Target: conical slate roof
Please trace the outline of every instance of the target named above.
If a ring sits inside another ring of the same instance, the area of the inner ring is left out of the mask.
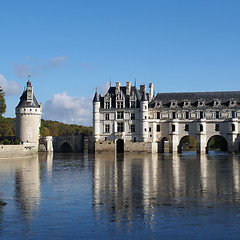
[[[32,107],[39,108],[40,106],[37,101],[34,95],[33,96],[33,101],[31,102],[27,102],[27,90],[24,90],[24,91],[20,98],[20,101],[16,108],[28,107]]]
[[[93,99],[93,102],[100,102],[100,97],[98,93],[96,92]]]

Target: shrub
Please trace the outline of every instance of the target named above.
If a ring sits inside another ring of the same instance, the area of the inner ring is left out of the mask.
[[[20,145],[20,142],[17,138],[14,142],[15,145]]]
[[[3,142],[4,145],[10,145],[10,141],[8,139],[4,139]]]

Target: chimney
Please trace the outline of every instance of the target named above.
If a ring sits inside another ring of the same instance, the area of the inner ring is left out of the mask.
[[[126,82],[126,95],[130,95],[131,91],[131,82]]]
[[[115,94],[119,92],[120,90],[121,83],[120,82],[116,82]]]
[[[149,102],[151,102],[153,98],[153,83],[149,83]]]
[[[146,85],[140,85],[140,92],[142,92],[146,91]]]

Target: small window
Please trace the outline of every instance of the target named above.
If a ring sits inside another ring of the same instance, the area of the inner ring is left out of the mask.
[[[172,132],[175,132],[175,125],[172,125]]]
[[[147,109],[147,106],[145,106],[145,109]]]
[[[147,128],[145,128],[144,130],[146,133],[147,129]]]
[[[123,102],[122,101],[118,101],[117,104],[117,108],[123,108]]]
[[[232,124],[232,131],[235,131],[235,126],[236,125]]]
[[[105,115],[105,120],[109,120],[109,114],[107,112]]]
[[[117,123],[117,132],[123,132],[124,131],[124,127],[123,123]]]
[[[117,113],[117,119],[123,119],[124,113],[125,112],[120,111],[118,112]]]
[[[135,114],[133,113],[131,113],[131,120],[135,120]]]
[[[185,114],[187,120],[188,118],[189,120],[189,112],[186,112],[186,116]]]
[[[204,125],[200,124],[200,132],[203,132],[203,126]]]
[[[160,125],[158,123],[157,128],[157,132],[160,132]]]
[[[147,119],[147,116],[145,116],[145,119]]]
[[[136,138],[135,136],[133,141],[136,142]]]
[[[111,125],[107,124],[105,126],[105,132],[108,133],[110,132],[110,126]]]
[[[151,127],[149,127],[149,132],[151,132]]]
[[[175,119],[176,119],[176,112],[172,112],[172,118]]]
[[[189,131],[189,124],[185,124],[185,131]]]
[[[135,132],[135,125],[130,125],[130,130],[131,132]]]
[[[215,131],[219,131],[219,124],[216,124],[215,127]]]
[[[200,119],[203,119],[204,118],[204,114],[203,111],[200,111]]]
[[[130,107],[133,108],[135,108],[135,101],[131,101],[130,103]]]
[[[235,118],[236,117],[236,113],[237,112],[233,111],[230,113],[232,114],[232,118]]]
[[[220,114],[219,111],[216,111],[216,119],[219,119],[220,118]]]
[[[160,112],[157,112],[157,119],[160,119]]]

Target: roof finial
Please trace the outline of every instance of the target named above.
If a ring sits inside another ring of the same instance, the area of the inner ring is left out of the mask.
[[[29,77],[27,84],[27,86],[31,86],[30,78],[30,74],[28,77]]]

